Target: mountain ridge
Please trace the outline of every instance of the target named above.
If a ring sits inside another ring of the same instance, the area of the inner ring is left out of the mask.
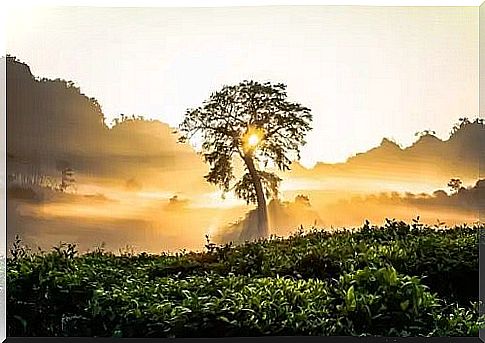
[[[72,82],[59,79],[53,80],[34,76],[29,66],[13,57],[7,55],[7,83],[9,91],[7,95],[7,155],[10,161],[16,158],[31,160],[31,163],[47,163],[51,170],[61,160],[66,160],[78,169],[93,173],[108,174],[144,163],[148,168],[192,169],[194,178],[202,178],[207,169],[200,157],[189,145],[178,144],[169,125],[157,120],[129,119],[119,122],[110,128],[106,125],[101,106],[95,99],[87,96]],[[420,136],[410,147],[403,148],[388,138],[383,138],[380,145],[350,157],[344,162],[332,164],[318,161],[312,169],[304,167],[298,162],[293,163],[292,170],[285,175],[300,177],[322,178],[329,177],[394,178],[439,177],[446,179],[457,177],[475,180],[479,178],[479,160],[485,157],[485,133],[483,121],[476,120],[460,126],[444,141],[429,133]],[[123,173],[123,177],[129,177],[130,172]]]

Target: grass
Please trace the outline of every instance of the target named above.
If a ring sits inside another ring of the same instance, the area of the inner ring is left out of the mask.
[[[430,228],[415,221],[411,224],[389,220],[380,228],[367,223],[358,231],[345,230],[334,233],[316,229],[308,233],[299,232],[288,238],[273,238],[234,246],[230,244],[218,246],[208,242],[205,252],[154,255],[125,253],[118,256],[100,249],[80,256],[73,245],[64,244],[48,252],[31,253],[17,241],[7,262],[7,327],[10,336],[105,336],[128,337],[203,337],[289,335],[372,335],[395,336],[477,336],[485,321],[478,313],[478,235],[483,226],[444,228]]]

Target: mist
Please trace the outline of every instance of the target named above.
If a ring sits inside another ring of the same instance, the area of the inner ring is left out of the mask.
[[[72,82],[34,77],[28,66],[12,57],[7,57],[7,86],[17,91],[7,93],[7,244],[11,245],[17,234],[30,247],[48,249],[62,241],[76,243],[82,252],[101,246],[112,251],[128,246],[137,251],[154,252],[204,249],[207,236],[216,243],[243,242],[254,238],[255,216],[254,205],[248,205],[231,193],[223,194],[203,178],[209,169],[192,145],[178,142],[178,132],[168,124],[134,115],[123,115],[110,126],[106,125],[101,106],[96,100],[85,95]],[[452,130],[448,139],[442,140],[429,133],[421,134],[411,146],[404,148],[390,139],[383,138],[379,145],[367,151],[357,152],[345,162],[336,164],[320,163],[309,169],[294,161],[289,172],[274,171],[283,179],[278,198],[268,200],[270,235],[285,236],[298,230],[316,227],[328,229],[359,226],[366,220],[380,224],[387,218],[410,220],[419,216],[421,221],[432,225],[443,222],[449,225],[478,221],[478,210],[483,207],[483,199],[478,196],[479,161],[485,151],[483,121],[459,122]],[[450,178],[459,178],[464,186],[455,195],[443,190]]]

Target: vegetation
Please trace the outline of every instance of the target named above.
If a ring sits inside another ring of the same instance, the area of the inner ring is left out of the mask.
[[[208,240],[205,252],[152,255],[144,253],[136,255],[129,251],[116,255],[99,249],[79,256],[74,245],[63,244],[48,252],[32,253],[17,241],[7,261],[7,318],[8,334],[14,336],[210,337],[221,336],[300,335],[476,336],[485,323],[485,317],[478,315],[478,233],[484,226],[445,228],[424,226],[416,221],[411,224],[389,220],[383,227],[375,227],[367,223],[358,231],[343,230],[333,233],[315,229],[308,233],[301,231],[286,239],[273,237],[236,246],[230,244],[217,246]]]
[[[182,135],[179,141],[184,142],[199,134],[202,141],[202,153],[206,162],[210,164],[210,171],[205,177],[207,181],[218,186],[225,192],[234,191],[237,197],[251,203],[257,204],[258,217],[256,238],[266,238],[268,234],[268,219],[266,197],[277,198],[280,179],[276,174],[263,170],[258,166],[271,162],[280,170],[289,170],[292,160],[299,159],[300,147],[305,144],[306,133],[311,129],[310,124],[312,120],[310,109],[287,100],[286,85],[282,84],[262,83],[251,81],[244,81],[234,86],[224,86],[220,91],[213,93],[201,107],[188,110],[179,128]],[[238,180],[234,174],[234,161],[237,159],[243,163],[245,172]]]
[[[457,178],[451,178],[447,185],[450,189],[454,195],[455,194],[459,192],[458,191],[462,188],[462,184],[463,184],[461,180]]]

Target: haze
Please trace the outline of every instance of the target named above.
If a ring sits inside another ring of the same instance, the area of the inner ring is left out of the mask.
[[[314,119],[299,161],[294,161],[290,171],[276,173],[283,179],[277,199],[268,199],[270,234],[287,235],[301,226],[327,228],[360,226],[366,219],[379,225],[387,218],[410,221],[418,216],[424,223],[453,225],[476,222],[484,202],[479,162],[485,158],[485,125],[478,112],[478,7],[382,7],[296,6],[286,7],[202,8],[67,8],[21,9],[9,17],[7,70],[7,242],[10,246],[18,233],[28,245],[47,249],[60,241],[76,243],[83,252],[105,242],[111,251],[128,245],[144,251],[156,252],[204,248],[206,234],[219,243],[250,239],[255,217],[254,207],[228,193],[222,200],[220,190],[203,179],[209,169],[192,145],[178,142],[173,130],[181,121],[187,108],[198,107],[212,92],[245,79],[286,83],[290,100],[310,108]],[[70,188],[63,186],[66,170],[76,175]],[[461,179],[462,187],[454,190],[446,186],[451,178]],[[235,172],[243,166],[235,163]]]
[[[213,91],[224,85],[247,79],[279,81],[286,83],[291,98],[311,108],[314,115],[313,129],[303,150],[301,164],[311,166],[318,162],[342,162],[350,156],[378,145],[383,137],[390,137],[406,147],[415,140],[414,132],[429,128],[435,130],[438,137],[446,139],[451,127],[459,116],[478,114],[478,7],[393,7],[289,6],[284,7],[204,8],[62,8],[20,9],[8,16],[7,51],[29,64],[35,75],[72,80],[82,87],[83,93],[93,96],[101,103],[107,123],[120,113],[141,115],[177,126],[187,108],[197,106]],[[353,139],[342,139],[343,132]]]

